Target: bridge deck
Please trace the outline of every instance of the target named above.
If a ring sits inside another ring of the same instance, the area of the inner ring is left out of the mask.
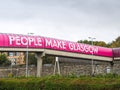
[[[84,54],[69,52],[61,51],[46,49],[41,49],[29,48],[28,51],[31,52],[44,52],[45,54],[58,56],[69,57],[74,58],[78,58],[91,59],[105,61],[111,61],[114,59],[110,57],[97,56],[93,55],[90,55]],[[0,48],[0,51],[8,51],[6,52],[10,51],[14,51],[18,52],[21,51],[26,52],[27,50],[27,48]]]

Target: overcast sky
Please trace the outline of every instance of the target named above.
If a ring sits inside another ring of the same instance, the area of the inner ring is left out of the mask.
[[[85,40],[85,39],[89,40],[88,37],[94,37],[98,41],[112,42],[114,40],[119,36],[120,36],[120,0],[0,0],[0,33],[9,33],[26,34],[31,32],[35,35],[45,36],[50,37],[67,40],[72,41]]]

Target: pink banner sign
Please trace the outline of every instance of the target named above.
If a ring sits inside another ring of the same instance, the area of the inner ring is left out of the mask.
[[[8,38],[9,46],[13,47],[11,46],[16,47],[24,47],[28,46],[30,48],[43,48],[44,46],[44,38],[39,36],[38,37],[32,36],[23,36],[19,35],[21,36],[12,35],[8,35]]]
[[[0,34],[0,47],[6,47],[21,48],[26,48],[28,46],[30,48],[40,48],[38,49],[42,48],[56,50],[70,52],[85,54],[91,54],[101,56],[112,57],[112,49],[108,48],[101,47],[89,45],[87,44],[85,44],[73,42],[62,40],[51,38],[44,37],[38,36],[29,36],[25,35],[13,34]]]

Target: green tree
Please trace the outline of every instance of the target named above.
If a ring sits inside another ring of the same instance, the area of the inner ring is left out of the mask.
[[[103,41],[96,41],[95,40],[94,45],[98,46],[107,47],[107,44]]]
[[[8,59],[7,57],[8,56],[4,54],[0,54],[0,65],[5,66],[12,64],[11,63]]]
[[[120,36],[116,38],[114,42],[113,40],[110,46],[112,48],[120,47]]]
[[[89,44],[91,44],[91,41],[85,40],[80,40],[76,42],[80,43]]]
[[[120,36],[118,36],[115,40],[109,43],[105,43],[104,41],[93,41],[93,44],[97,46],[107,47],[111,48],[115,48],[120,47]],[[92,44],[91,41],[85,40],[79,40],[78,43],[83,43],[92,45],[90,44]]]
[[[94,41],[93,40],[93,45],[100,46],[107,47],[107,44],[103,41]],[[79,40],[78,43],[90,44],[91,46],[92,42],[92,41],[84,40]]]

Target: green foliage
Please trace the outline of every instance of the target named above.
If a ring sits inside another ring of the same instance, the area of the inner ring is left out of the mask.
[[[113,41],[109,43],[105,43],[104,41],[93,41],[93,45],[105,47],[113,48],[120,47],[120,36],[118,37]],[[91,41],[85,40],[79,40],[78,43],[90,44],[91,46],[92,42]]]
[[[107,44],[103,41],[93,41],[93,45],[100,46],[107,47]],[[78,43],[81,43],[88,44],[92,45],[92,42],[87,40],[79,40]]]
[[[9,78],[12,78],[13,76],[12,72],[11,74],[10,72],[8,75]]]
[[[53,56],[45,55],[43,58],[43,64],[50,64],[54,63],[55,57]]]
[[[85,40],[79,40],[78,43],[80,43],[91,44],[91,41]]]
[[[23,77],[13,78],[0,78],[0,90],[119,90],[120,88],[120,76],[115,74],[107,74],[109,75],[104,75],[97,77],[99,76],[90,77],[92,76],[86,76],[74,77],[74,78],[70,76],[69,77],[67,76],[68,77],[57,75],[51,76],[39,78],[32,77],[28,78]]]
[[[28,56],[28,64],[31,65],[37,65],[37,58],[36,58],[34,53],[29,53]]]
[[[6,55],[4,54],[0,54],[0,65],[5,66],[12,64],[11,63],[8,59]]]
[[[107,44],[103,41],[96,41],[95,40],[94,45],[98,46],[107,47]]]
[[[115,48],[116,47],[120,47],[120,36],[116,38],[114,42],[113,40],[111,44],[110,47]]]
[[[28,64],[31,65],[37,65],[37,58],[35,57],[35,53],[29,53],[28,56]],[[55,58],[56,57],[52,56],[45,55],[43,58],[43,64],[49,64],[54,63]],[[24,58],[24,61],[26,61],[26,55]]]

